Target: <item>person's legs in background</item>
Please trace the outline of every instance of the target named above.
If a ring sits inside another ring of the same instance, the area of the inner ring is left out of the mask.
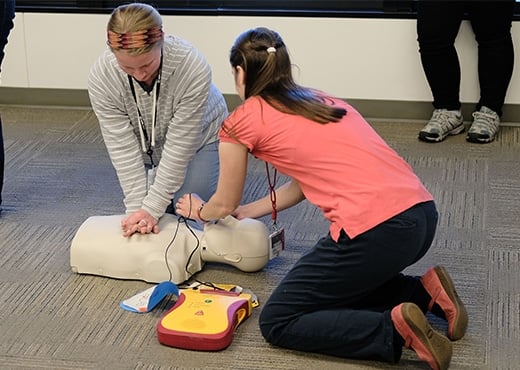
[[[4,56],[4,50],[8,40],[8,36],[13,26],[13,20],[15,16],[15,0],[6,0],[0,2],[0,74],[1,72],[1,67]],[[2,126],[2,121],[0,116],[0,211],[1,213],[2,196],[4,173],[5,156]]]
[[[10,32],[14,25],[13,21],[15,16],[15,0],[5,0],[0,2],[0,72],[4,56],[5,51],[5,47],[8,41],[8,36]]]
[[[459,95],[461,74],[458,55],[454,44],[465,12],[464,1],[426,1],[420,0],[417,4],[417,31],[420,56],[424,72],[433,96],[434,111],[429,122],[419,133],[419,139],[428,142],[438,142],[443,140],[449,135],[461,134],[464,130],[463,119],[460,109],[461,105]]]
[[[474,1],[468,4],[468,13],[478,46],[478,71],[480,87],[480,98],[476,110],[473,114],[474,120],[467,134],[467,141],[478,143],[485,143],[493,141],[498,133],[501,116],[506,94],[512,75],[514,63],[514,48],[511,33],[512,20],[514,12],[515,0],[502,0],[500,1]]]

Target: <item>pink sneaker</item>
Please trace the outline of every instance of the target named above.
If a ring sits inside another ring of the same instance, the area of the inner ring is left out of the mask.
[[[445,314],[448,325],[448,329],[447,336],[452,340],[457,340],[462,338],[465,334],[468,323],[468,317],[466,309],[463,303],[460,299],[455,289],[453,282],[445,269],[441,266],[437,266],[430,269],[421,277],[421,281],[425,289],[431,297],[428,309],[431,310],[434,304],[438,304]]]
[[[434,370],[444,370],[448,369],[452,355],[452,345],[450,340],[443,335],[432,328],[420,308],[415,303],[402,303],[391,310],[391,318],[394,326],[397,331],[405,341],[405,347],[410,348],[415,351],[419,358],[424,361]]]

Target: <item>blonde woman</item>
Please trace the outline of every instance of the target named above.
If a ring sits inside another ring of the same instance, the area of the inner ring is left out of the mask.
[[[159,232],[157,222],[165,212],[173,212],[172,201],[178,193],[199,192],[209,197],[215,190],[219,171],[217,134],[223,120],[228,114],[226,103],[220,91],[214,86],[210,67],[202,54],[186,41],[178,37],[164,34],[161,17],[158,11],[150,5],[137,3],[120,6],[113,10],[107,25],[107,48],[91,68],[88,81],[88,90],[93,109],[99,121],[103,138],[123,191],[127,217],[122,220],[122,231],[125,236],[141,233]]]

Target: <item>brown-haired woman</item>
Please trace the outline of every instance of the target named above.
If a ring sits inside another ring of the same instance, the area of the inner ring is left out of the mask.
[[[436,230],[438,215],[432,196],[406,162],[390,148],[353,107],[329,94],[301,86],[294,82],[287,48],[279,34],[267,28],[255,28],[240,34],[231,50],[230,59],[237,92],[244,101],[225,121],[220,132],[220,176],[216,193],[205,203],[193,194],[182,196],[176,205],[178,214],[204,221],[215,220],[232,214],[239,218],[265,216],[275,210],[283,210],[305,199],[319,208],[330,223],[329,233],[295,263],[265,304],[260,317],[260,329],[268,342],[282,347],[343,357],[398,362],[404,346],[411,348],[434,369],[447,369],[452,355],[451,340],[460,339],[466,332],[467,313],[445,269],[439,266],[429,269],[422,277],[405,275],[402,271],[423,257],[430,247]],[[291,178],[273,194],[248,204],[240,205],[249,152]],[[448,320],[448,338],[432,329],[424,314],[428,310]]]

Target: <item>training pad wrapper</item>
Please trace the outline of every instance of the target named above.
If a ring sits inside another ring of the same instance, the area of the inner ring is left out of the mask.
[[[165,281],[138,293],[131,297],[120,302],[120,307],[130,312],[143,313],[151,312],[166,296],[171,295],[178,296],[178,289],[176,285],[169,281]]]
[[[160,320],[157,325],[158,341],[164,345],[178,348],[205,351],[215,351],[224,349],[229,346],[234,336],[237,326],[251,315],[252,307],[252,296],[247,293],[236,293],[223,290],[202,289],[181,289],[176,303]]]

